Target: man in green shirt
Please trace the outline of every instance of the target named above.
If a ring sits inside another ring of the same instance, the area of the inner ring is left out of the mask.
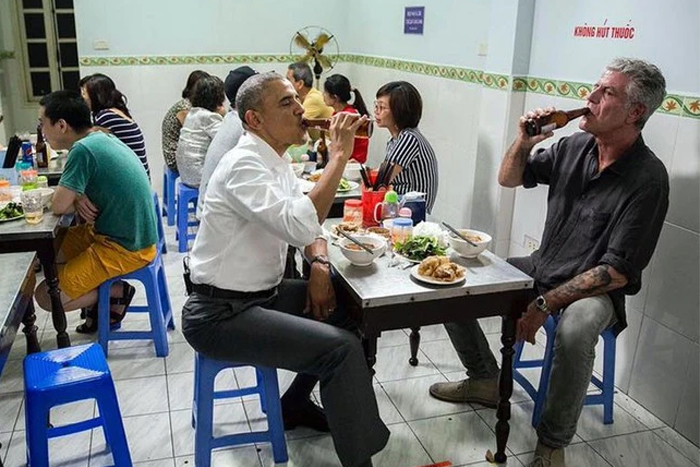
[[[39,119],[44,136],[53,149],[70,149],[65,167],[52,201],[52,209],[55,214],[75,212],[87,222],[68,229],[59,253],[58,275],[63,305],[66,312],[86,307],[90,310],[86,322],[77,328],[78,333],[96,332],[97,324],[95,312],[99,285],[111,278],[125,274],[146,266],[155,258],[157,241],[156,216],[150,184],[143,166],[133,151],[115,137],[92,129],[89,109],[78,93],[67,91],[58,91],[45,96],[40,102]],[[136,289],[124,281],[118,281],[111,288],[111,323],[121,322]],[[45,280],[36,289],[36,300],[43,309],[52,310]]]

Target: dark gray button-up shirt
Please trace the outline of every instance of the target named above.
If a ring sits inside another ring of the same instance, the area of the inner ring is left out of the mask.
[[[628,282],[623,288],[608,292],[615,306],[617,321],[614,329],[619,332],[626,327],[624,294],[633,295],[641,289],[641,273],[650,260],[658,239],[668,207],[669,181],[665,166],[644,143],[641,135],[626,154],[598,174],[598,148],[593,135],[581,132],[561,139],[548,148],[535,151],[529,158],[523,176],[524,187],[530,188],[540,184],[549,184],[547,217],[540,249],[532,254],[534,270],[533,276],[542,292],[555,287],[600,264],[608,264],[626,277]]]

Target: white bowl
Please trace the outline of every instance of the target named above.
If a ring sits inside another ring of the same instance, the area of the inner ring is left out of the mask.
[[[53,195],[54,193],[54,189],[52,188],[37,188],[36,190],[41,192],[41,196],[42,204],[45,207],[49,206],[52,200]]]
[[[477,256],[487,248],[493,238],[488,234],[480,231],[469,229],[458,229],[461,234],[469,237],[466,238],[474,237],[478,237],[479,240],[474,239],[474,243],[478,246],[474,246],[459,238],[450,232],[448,239],[451,247],[461,256],[467,258],[473,258]]]
[[[351,263],[357,266],[368,266],[386,250],[386,241],[383,239],[375,235],[353,235],[354,238],[364,243],[373,245],[372,254],[362,249],[350,249],[356,246],[351,240],[341,237],[339,244],[342,253]],[[348,245],[354,245],[351,247]]]
[[[305,163],[301,162],[299,163],[291,163],[294,173],[296,177],[301,177],[304,171],[305,165]]]
[[[361,179],[360,164],[356,163],[348,163],[343,173],[343,177],[351,181],[360,181]]]

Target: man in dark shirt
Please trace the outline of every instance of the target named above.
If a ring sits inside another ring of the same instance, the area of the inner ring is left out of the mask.
[[[561,139],[548,148],[531,152],[534,145],[550,137],[552,133],[530,137],[525,130],[526,119],[552,111],[539,109],[520,118],[518,136],[505,155],[500,168],[499,183],[506,187],[549,185],[547,218],[540,249],[527,258],[513,258],[508,261],[536,279],[533,299],[517,325],[517,339],[535,343],[535,335],[551,313],[559,313],[551,375],[542,418],[537,428],[538,440],[532,467],[564,467],[564,449],[574,436],[593,369],[596,343],[601,332],[612,326],[616,334],[626,327],[624,294],[633,295],[641,289],[641,272],[649,262],[657,242],[668,207],[669,181],[664,165],[643,142],[641,131],[646,121],[661,103],[665,95],[665,81],[658,67],[640,60],[616,59],[606,69],[587,99],[590,112],[579,123],[580,132]],[[464,381],[434,384],[430,389],[432,397],[453,402],[476,402],[494,408],[497,402],[498,366],[478,322],[467,324],[449,323],[446,328],[469,377]]]

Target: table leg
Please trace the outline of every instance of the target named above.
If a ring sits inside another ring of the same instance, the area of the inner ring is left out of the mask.
[[[511,405],[509,401],[513,390],[513,373],[512,369],[516,328],[516,320],[512,315],[507,315],[503,320],[501,341],[503,346],[501,350],[502,356],[502,361],[499,385],[499,401],[497,409],[497,418],[496,431],[497,449],[494,460],[498,463],[505,463],[507,458],[505,451],[510,429],[509,422],[511,415],[510,411]]]
[[[376,362],[377,343],[378,335],[368,335],[362,337],[362,343],[368,366],[370,370],[371,375],[374,376],[375,372],[373,368]]]
[[[37,336],[37,326],[35,326],[36,319],[34,303],[31,297],[22,320],[24,326],[22,331],[25,335],[27,347],[27,354],[39,352],[41,351],[40,345]]]
[[[52,319],[54,327],[57,333],[57,344],[58,348],[70,347],[70,338],[66,332],[67,324],[65,314],[60,295],[60,291],[58,287],[58,280],[53,245],[42,248],[37,251],[40,260],[44,269],[44,273],[51,301],[52,311]]]
[[[420,327],[411,327],[411,333],[409,337],[411,356],[408,363],[412,366],[417,366],[418,362],[417,355],[420,343]]]

